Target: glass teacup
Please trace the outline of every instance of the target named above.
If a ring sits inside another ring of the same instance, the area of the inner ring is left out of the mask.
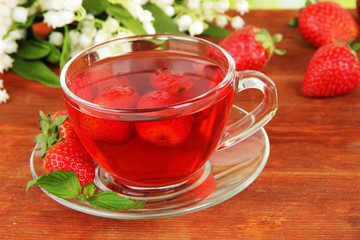
[[[277,92],[274,82],[262,73],[254,71],[236,71],[234,61],[228,53],[218,46],[206,40],[194,37],[175,35],[144,35],[112,40],[92,47],[78,54],[66,64],[61,73],[61,84],[69,116],[82,143],[100,167],[109,175],[110,180],[96,180],[112,189],[129,196],[145,196],[150,192],[173,193],[207,178],[206,162],[214,152],[229,147],[250,136],[261,128],[275,115],[277,108]],[[253,88],[260,90],[264,96],[262,102],[252,111],[228,126],[228,118],[233,107],[234,95],[243,90]]]

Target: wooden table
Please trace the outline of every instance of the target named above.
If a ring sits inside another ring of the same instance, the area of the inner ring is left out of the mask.
[[[102,218],[84,214],[70,209],[59,204],[48,197],[38,188],[34,187],[27,194],[25,190],[27,181],[31,179],[29,164],[29,158],[34,145],[33,139],[38,133],[38,111],[51,112],[64,107],[60,89],[47,87],[40,84],[22,79],[10,72],[2,76],[6,88],[11,98],[8,104],[0,104],[0,133],[1,139],[0,174],[0,233],[1,239],[191,239],[360,239],[360,86],[348,95],[325,99],[313,99],[302,96],[301,86],[307,64],[316,50],[298,37],[298,30],[287,27],[286,23],[298,14],[296,10],[268,11],[254,10],[244,16],[247,23],[267,28],[271,33],[282,33],[285,39],[277,47],[288,50],[285,56],[274,56],[263,72],[272,78],[277,84],[280,104],[278,114],[265,128],[270,138],[271,150],[267,165],[258,178],[246,189],[227,201],[202,211],[175,217],[151,220],[119,220]],[[351,11],[355,19],[359,19],[355,11]],[[211,39],[216,43],[221,39]]]

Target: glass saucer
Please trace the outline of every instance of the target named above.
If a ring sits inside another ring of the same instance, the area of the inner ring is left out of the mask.
[[[185,214],[198,211],[218,204],[230,198],[239,193],[251,184],[259,175],[265,166],[269,155],[270,148],[268,136],[265,130],[262,127],[260,130],[246,139],[230,147],[215,152],[204,167],[204,172],[201,183],[194,186],[183,194],[164,199],[149,200],[145,208],[141,209],[126,210],[114,211],[106,210],[94,207],[85,202],[74,200],[66,200],[53,195],[42,189],[51,198],[61,204],[72,209],[88,214],[107,218],[124,219],[148,219],[168,217]],[[44,173],[42,161],[39,151],[35,147],[30,159],[30,165],[32,176],[36,178]],[[102,168],[97,167],[97,174],[103,174]]]

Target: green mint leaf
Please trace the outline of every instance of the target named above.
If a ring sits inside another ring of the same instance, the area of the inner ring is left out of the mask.
[[[156,31],[156,33],[161,34],[167,33],[168,34],[181,34],[185,35],[185,33],[178,30],[178,26],[175,23],[172,18],[167,15],[163,10],[156,5],[151,3],[148,3],[142,7],[145,9],[151,12],[153,17],[154,17],[153,25]]]
[[[133,18],[131,14],[124,8],[120,5],[115,4],[117,5],[110,4],[106,9],[107,14],[112,16],[116,18],[120,23],[123,26],[131,31],[135,34],[138,35],[147,34],[141,22]]]
[[[94,195],[96,188],[93,182],[91,182],[85,186],[83,190],[83,193],[87,199],[88,199]]]
[[[11,69],[13,72],[22,77],[26,79],[39,82],[48,86],[55,87],[60,87],[60,85],[59,76],[56,74],[47,66],[42,61],[38,60],[26,60],[19,58],[15,56],[14,59],[13,65]]]
[[[145,203],[147,202],[143,201],[135,201],[137,202],[132,202],[134,203],[129,205],[123,210],[130,209],[140,209],[145,207]]]
[[[206,35],[213,37],[225,38],[227,36],[231,33],[231,31],[221,28],[212,24],[208,23],[208,27],[203,31],[203,34]]]
[[[120,196],[114,192],[108,191],[104,191],[94,195],[93,197],[89,199],[89,203],[94,206],[110,210],[120,210],[129,209],[128,207],[133,205],[135,203],[129,199],[125,198],[124,198]]]
[[[28,192],[28,190],[31,186],[35,185],[38,179],[34,179],[30,180],[27,184],[26,192],[27,190]]]
[[[71,44],[68,27],[66,24],[64,27],[64,37],[62,49],[60,57],[60,68],[61,70],[70,58],[71,48]]]
[[[40,186],[44,189],[50,193],[62,198],[66,199],[70,199],[78,197],[81,193],[82,188],[80,182],[77,177],[75,173],[71,171],[55,171],[43,175],[36,179],[29,181],[27,185],[27,189],[34,185]]]
[[[19,42],[19,46],[18,50],[16,54],[17,57],[28,60],[33,60],[40,59],[47,56],[50,53],[51,49],[48,45],[49,44],[45,44],[40,41],[32,40],[20,40]]]

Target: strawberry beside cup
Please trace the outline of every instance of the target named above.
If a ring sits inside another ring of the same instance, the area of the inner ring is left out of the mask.
[[[352,47],[347,44],[339,43],[333,43],[321,47],[318,49],[308,65],[302,87],[304,95],[310,97],[331,97],[347,93],[353,90],[360,82],[360,64],[355,51],[360,47],[360,44],[354,44]]]

